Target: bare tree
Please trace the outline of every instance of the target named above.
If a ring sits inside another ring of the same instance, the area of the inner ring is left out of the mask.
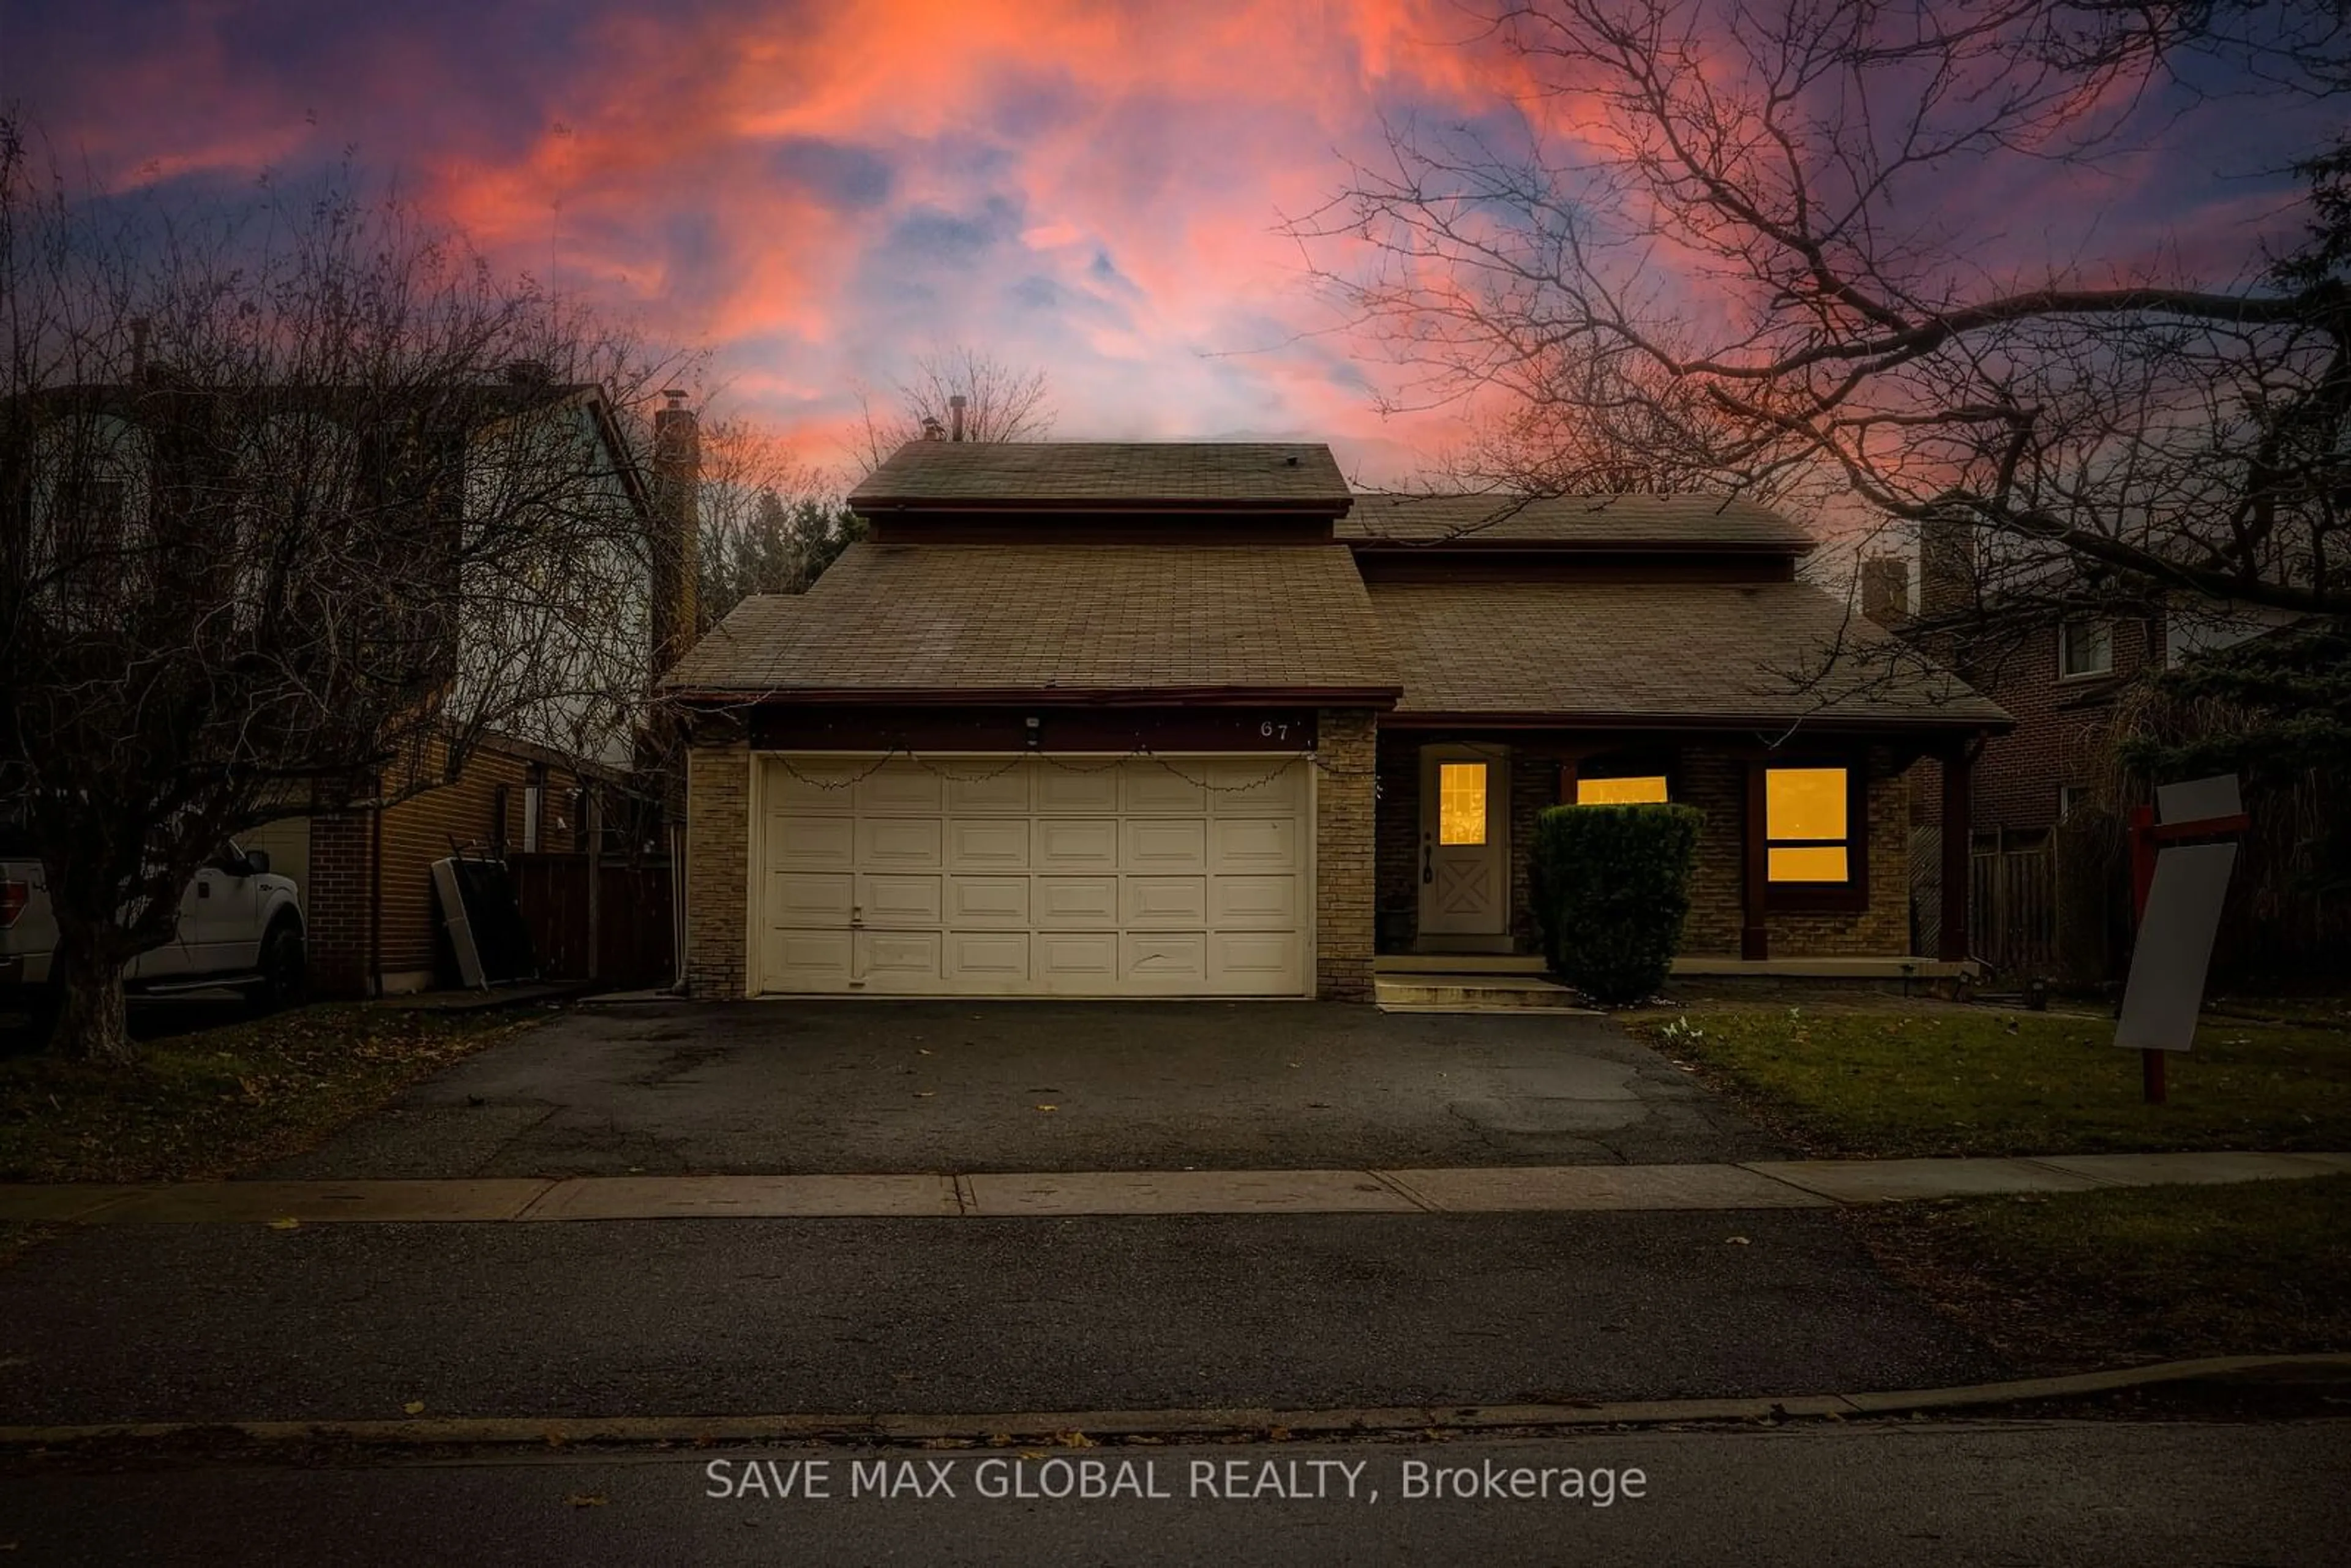
[[[861,475],[870,474],[906,442],[926,438],[1000,443],[1042,440],[1049,435],[1055,420],[1046,375],[1041,370],[1015,368],[987,351],[963,345],[934,350],[917,359],[912,378],[894,383],[883,409],[877,410],[870,389],[858,388],[862,420],[850,454]]]
[[[864,529],[841,502],[830,474],[799,464],[773,435],[740,420],[719,420],[704,426],[699,504],[699,612],[705,628],[716,622],[747,594],[803,591]]]
[[[2261,83],[2273,115],[2342,89],[2351,43],[2334,5],[2085,0],[1921,0],[1819,6],[1785,0],[1502,0],[1482,38],[1529,109],[1520,135],[1392,126],[1384,162],[1355,166],[1342,195],[1291,230],[1323,256],[1340,241],[1370,256],[1321,271],[1359,324],[1381,333],[1405,373],[1397,402],[1498,397],[1538,440],[1520,444],[1521,486],[1571,488],[1617,471],[1749,495],[1828,480],[1880,517],[1972,530],[1985,599],[2011,604],[2034,594],[2156,602],[2182,594],[2306,612],[2351,610],[2344,512],[2351,489],[2351,313],[2342,154],[2311,160],[2310,243],[2284,257],[2252,244],[2203,277],[2180,261],[2001,253],[2017,236],[1955,228],[1949,194],[2130,153],[2139,132],[2187,135],[2200,113],[2242,113],[2249,104],[2199,97],[2198,83]],[[1547,136],[1547,116],[1564,104],[1573,123]]]
[[[312,200],[175,211],[104,202],[37,165],[18,127],[0,122],[0,352],[7,355],[0,439],[0,796],[40,850],[57,926],[56,1049],[99,1061],[128,1061],[121,977],[131,957],[172,938],[183,889],[228,837],[268,820],[344,804],[389,801],[446,780],[493,731],[587,753],[630,734],[647,695],[652,643],[649,549],[633,412],[665,378],[627,340],[489,267],[394,203],[365,203],[340,186]]]

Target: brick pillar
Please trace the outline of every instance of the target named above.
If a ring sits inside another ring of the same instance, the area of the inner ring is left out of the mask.
[[[1319,711],[1316,831],[1317,933],[1317,996],[1328,1000],[1367,1001],[1372,998],[1375,912],[1375,816],[1374,778],[1376,762],[1376,716],[1364,709],[1326,709]]]
[[[1964,748],[1955,748],[1944,757],[1942,765],[1940,873],[1940,920],[1937,957],[1949,962],[1969,957],[1969,917],[1972,758]]]
[[[748,899],[748,805],[750,754],[745,744],[695,746],[689,748],[686,837],[686,979],[688,994],[695,999],[735,999],[747,995],[746,951],[750,934]]]
[[[326,998],[355,998],[369,996],[371,987],[368,971],[371,931],[371,818],[368,812],[315,816],[310,822],[311,848],[304,896],[307,982],[311,994]]]

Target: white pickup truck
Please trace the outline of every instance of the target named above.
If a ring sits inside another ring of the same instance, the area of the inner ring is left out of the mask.
[[[234,842],[199,870],[182,899],[173,939],[136,957],[126,972],[126,986],[136,992],[159,993],[219,988],[240,988],[258,1008],[275,1008],[297,999],[302,989],[305,967],[304,925],[296,885],[286,877],[271,875],[266,852],[241,851]],[[46,1011],[57,929],[52,916],[42,862],[13,829],[0,821],[0,1010]]]

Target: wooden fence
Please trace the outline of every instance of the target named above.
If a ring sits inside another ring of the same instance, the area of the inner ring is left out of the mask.
[[[2057,967],[2058,875],[2055,835],[2043,831],[2021,841],[2003,837],[1991,845],[1976,845],[1970,857],[1970,946],[1971,955],[1989,965],[2004,978],[2050,975]]]
[[[507,856],[520,908],[537,955],[542,977],[565,980],[593,979],[617,989],[668,985],[674,979],[674,936],[671,869],[667,860],[602,861],[592,865],[585,852],[514,852]],[[597,879],[592,921],[589,894],[591,868]]]

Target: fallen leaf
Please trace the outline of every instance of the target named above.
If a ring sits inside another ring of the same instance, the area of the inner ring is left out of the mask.
[[[918,1055],[928,1056],[934,1054],[932,1051],[926,1048],[918,1048]]]
[[[601,1492],[590,1493],[573,1493],[565,1498],[567,1504],[575,1509],[606,1506],[610,1500],[608,1496]]]
[[[418,1400],[413,1400],[404,1404],[402,1407],[406,1414],[413,1416],[421,1415],[426,1408],[424,1402]]]
[[[1085,1448],[1098,1446],[1095,1441],[1080,1431],[1071,1430],[1056,1435],[1055,1441],[1061,1446],[1066,1448]]]
[[[1750,1244],[1748,1238],[1741,1236],[1732,1236],[1726,1239],[1726,1244],[1746,1246]]]
[[[298,1228],[301,1223],[298,1218],[287,1217],[267,1221],[267,1228],[277,1230],[291,1230]]]
[[[935,1097],[935,1092],[932,1091],[919,1091],[915,1092],[915,1097],[923,1098]]]
[[[1050,1103],[1039,1103],[1035,1108],[1040,1112],[1048,1113],[1056,1112],[1059,1108],[1057,1104]]]

